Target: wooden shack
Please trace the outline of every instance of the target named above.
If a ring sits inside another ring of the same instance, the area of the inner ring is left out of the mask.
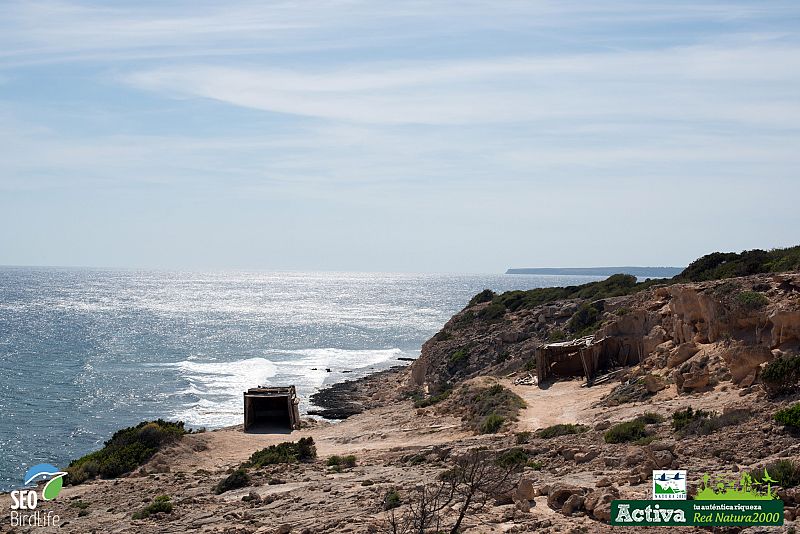
[[[244,428],[245,432],[251,431],[292,430],[299,428],[300,419],[298,406],[299,402],[294,385],[281,387],[260,387],[250,389],[244,393]]]
[[[595,342],[593,335],[569,341],[544,344],[535,349],[535,356],[537,367],[537,374],[539,385],[552,376],[585,376],[589,383],[599,368],[599,360],[603,343]]]

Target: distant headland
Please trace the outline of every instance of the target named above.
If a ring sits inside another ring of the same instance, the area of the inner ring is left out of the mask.
[[[610,276],[614,274],[629,274],[641,278],[670,278],[679,274],[685,269],[681,267],[649,267],[622,266],[618,267],[599,267],[577,268],[512,268],[507,270],[505,274],[561,275]]]

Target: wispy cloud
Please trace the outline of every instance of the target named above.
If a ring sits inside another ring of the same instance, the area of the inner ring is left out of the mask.
[[[703,252],[709,237],[698,230],[704,224],[719,242],[766,246],[788,240],[800,221],[792,203],[800,192],[795,170],[800,166],[800,37],[795,29],[800,10],[795,0],[769,2],[665,0],[454,2],[358,0],[113,2],[20,0],[5,3],[0,27],[0,224],[11,227],[20,217],[34,214],[44,227],[76,202],[91,212],[64,231],[85,248],[24,228],[12,238],[0,239],[0,263],[22,263],[33,241],[73,257],[73,250],[93,251],[78,263],[111,264],[84,233],[99,232],[112,242],[119,227],[135,240],[142,210],[148,208],[154,235],[142,237],[142,250],[172,251],[159,241],[162,228],[183,227],[180,243],[205,249],[207,241],[195,228],[227,236],[207,254],[245,264],[250,243],[268,240],[290,268],[324,268],[290,258],[310,258],[318,247],[359,252],[352,235],[368,228],[369,249],[348,264],[364,268],[396,268],[391,262],[420,257],[415,243],[424,241],[425,269],[465,268],[453,258],[474,262],[467,269],[497,269],[528,257],[475,260],[475,243],[483,240],[524,256],[528,250],[579,250],[601,263],[622,234],[636,240],[655,262],[667,262],[662,249]],[[770,208],[782,222],[756,224],[739,216],[767,191],[779,191]],[[227,235],[242,230],[237,220],[247,222],[247,248],[230,252]],[[657,207],[689,205],[703,199],[690,216],[668,210],[654,218]],[[564,201],[590,215],[561,216]],[[587,228],[610,239],[585,240]],[[553,263],[581,263],[581,258],[563,257]],[[447,236],[449,251],[441,250],[441,236]]]
[[[800,118],[800,102],[785,93],[784,87],[800,82],[800,47],[769,45],[721,48],[702,46],[645,51],[510,58],[495,58],[491,60],[427,62],[407,65],[359,65],[312,72],[258,68],[178,65],[128,74],[123,80],[138,87],[176,95],[209,98],[243,107],[336,120],[376,123],[460,124],[557,120],[595,121],[600,120],[648,120],[725,121],[793,127]]]

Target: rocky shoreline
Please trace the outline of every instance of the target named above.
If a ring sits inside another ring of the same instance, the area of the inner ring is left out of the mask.
[[[383,405],[386,397],[380,393],[387,393],[386,383],[396,383],[408,374],[408,365],[399,365],[359,378],[333,384],[311,395],[310,399],[311,405],[318,407],[309,410],[307,414],[333,420],[342,420],[370,409]]]

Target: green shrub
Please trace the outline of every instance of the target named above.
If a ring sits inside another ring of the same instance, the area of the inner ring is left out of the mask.
[[[542,470],[544,466],[543,462],[534,460],[529,460],[527,464],[527,467],[537,471]]]
[[[537,431],[537,436],[541,438],[548,439],[560,436],[576,434],[582,433],[588,430],[588,426],[577,424],[557,424]]]
[[[159,419],[155,421],[144,421],[135,426],[122,429],[114,433],[110,439],[104,443],[103,448],[71,462],[67,468],[67,483],[76,485],[99,475],[104,478],[114,478],[131,471],[144,464],[161,448],[180,439],[186,432],[183,422],[170,422]]]
[[[580,306],[567,323],[566,327],[570,332],[579,337],[590,334],[597,330],[601,323],[603,308],[604,306],[602,301],[598,301],[593,303],[585,303]]]
[[[516,433],[515,438],[516,442],[518,445],[525,444],[529,442],[532,435],[532,433],[528,431],[524,431]]]
[[[615,274],[604,280],[585,284],[578,286],[538,288],[524,291],[520,290],[509,291],[495,296],[492,302],[501,304],[511,311],[534,307],[565,299],[582,299],[593,300],[629,294],[654,284],[654,282],[647,282],[637,283],[635,276],[624,274]]]
[[[770,302],[768,298],[761,293],[753,291],[743,291],[737,295],[735,300],[738,307],[747,311],[753,311],[764,307]]]
[[[495,461],[501,467],[512,467],[526,464],[529,459],[528,454],[523,449],[516,447],[504,452],[497,457]]]
[[[383,510],[390,510],[399,507],[402,503],[400,495],[395,489],[391,489],[385,496],[383,500]]]
[[[548,341],[552,343],[563,341],[567,339],[567,336],[562,329],[553,329],[548,335]]]
[[[317,456],[316,448],[312,437],[301,438],[296,442],[285,442],[262,449],[252,454],[248,462],[243,465],[247,467],[262,467],[266,465],[303,462],[313,461]]]
[[[784,355],[768,363],[765,367],[761,376],[762,380],[770,393],[774,395],[782,394],[791,392],[796,389],[800,380],[800,356],[794,356]]]
[[[678,410],[673,413],[672,418],[672,426],[675,431],[680,431],[699,419],[708,418],[713,413],[702,410],[695,410],[690,406],[683,410]]]
[[[477,314],[477,317],[484,320],[489,321],[500,319],[505,315],[506,309],[502,304],[498,303],[492,303],[479,311]]]
[[[482,303],[491,301],[495,297],[495,293],[489,289],[484,289],[473,297],[469,302],[469,306]]]
[[[466,414],[463,418],[468,427],[475,431],[483,433],[492,433],[497,431],[505,421],[511,421],[515,420],[520,409],[525,406],[524,401],[516,394],[499,384],[495,384],[488,387],[464,386],[458,391],[459,397],[456,404],[465,408]],[[504,419],[498,423],[498,417]]]
[[[347,468],[351,468],[355,467],[357,463],[357,459],[355,455],[349,455],[342,457],[335,455],[329,457],[327,461],[327,466],[337,466]]]
[[[652,412],[646,412],[636,418],[645,424],[656,424],[660,423],[664,421],[664,417],[656,413]]]
[[[468,362],[469,358],[469,354],[467,350],[462,348],[452,353],[448,361],[448,370],[454,371],[466,366]]]
[[[505,421],[505,418],[499,415],[493,413],[484,418],[481,424],[479,429],[480,433],[485,434],[495,433],[500,430]]]
[[[231,490],[236,489],[250,485],[251,481],[250,475],[242,467],[234,471],[224,479],[217,483],[214,487],[215,494],[220,494]]]
[[[136,512],[132,515],[132,519],[145,519],[157,513],[172,513],[173,507],[170,497],[167,495],[161,495],[156,497],[152,503],[144,508]]]
[[[435,395],[430,396],[426,398],[419,398],[414,401],[414,406],[417,408],[423,408],[431,406],[440,402],[447,399],[452,392],[452,388],[448,386],[448,387],[441,392]]]
[[[800,269],[800,245],[795,247],[766,251],[757,249],[735,253],[727,253],[715,252],[704,256],[694,261],[679,275],[674,279],[680,281],[697,281],[716,280],[762,273],[787,271]]]
[[[780,410],[774,414],[774,418],[776,421],[788,427],[795,429],[800,429],[800,403],[796,403],[790,407]]]
[[[772,485],[776,485],[786,489],[800,485],[800,465],[791,460],[783,459],[769,463],[765,468],[758,468],[750,471],[751,477],[759,482],[763,481],[765,470],[774,481]]]
[[[604,439],[606,443],[615,443],[634,442],[647,437],[644,422],[638,419],[617,424],[604,433]]]

